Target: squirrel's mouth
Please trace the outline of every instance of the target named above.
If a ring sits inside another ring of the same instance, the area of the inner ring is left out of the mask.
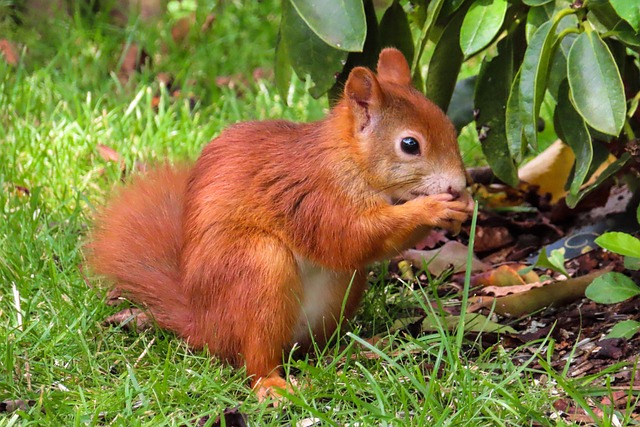
[[[396,205],[401,205],[409,201],[419,197],[424,197],[429,195],[430,194],[426,192],[416,191],[411,191],[407,193],[409,197],[391,197],[390,202],[391,200],[391,204]]]

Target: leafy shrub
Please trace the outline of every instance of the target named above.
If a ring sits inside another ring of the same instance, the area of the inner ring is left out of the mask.
[[[556,134],[575,152],[575,165],[568,183],[567,204],[572,207],[591,190],[625,166],[639,150],[635,135],[640,129],[640,113],[637,108],[640,97],[640,74],[638,56],[640,49],[640,2],[626,0],[425,0],[408,2],[359,0],[283,0],[282,18],[276,52],[276,78],[280,93],[286,93],[292,69],[302,78],[312,79],[311,94],[316,97],[328,93],[331,99],[338,95],[350,69],[358,65],[374,67],[379,50],[387,45],[401,49],[412,65],[415,83],[450,116],[459,129],[473,120],[485,155],[496,176],[510,185],[517,184],[517,167],[530,149],[537,149],[541,103],[549,95],[556,104],[553,119]],[[463,62],[482,58],[478,76],[457,81]],[[611,153],[615,156],[595,183],[585,184]],[[432,54],[428,60],[425,53],[428,42],[433,44]],[[422,63],[428,64],[423,82]]]

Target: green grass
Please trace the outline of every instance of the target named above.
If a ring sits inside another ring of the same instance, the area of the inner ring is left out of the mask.
[[[196,158],[203,145],[232,122],[252,119],[281,118],[304,121],[320,118],[327,107],[324,100],[312,100],[301,81],[294,82],[286,106],[269,79],[243,86],[241,93],[215,86],[215,76],[240,73],[249,78],[255,67],[270,69],[278,21],[278,1],[259,2],[227,2],[216,8],[217,18],[210,33],[192,32],[184,46],[176,46],[169,37],[168,17],[158,26],[148,26],[133,19],[124,29],[111,25],[105,15],[87,16],[76,11],[70,17],[41,21],[26,20],[21,28],[3,20],[0,29],[23,47],[23,62],[16,69],[0,61],[0,375],[0,400],[33,399],[37,404],[27,411],[0,414],[0,425],[115,425],[130,426],[187,425],[206,415],[212,420],[226,408],[239,406],[253,425],[293,425],[305,418],[319,418],[323,425],[345,425],[359,420],[364,425],[462,426],[556,424],[546,416],[552,409],[553,393],[564,393],[554,382],[534,383],[534,372],[499,346],[483,350],[477,341],[458,342],[455,335],[442,328],[413,337],[389,331],[398,318],[410,315],[417,307],[430,314],[437,325],[442,313],[431,308],[435,285],[421,291],[390,279],[384,265],[379,266],[358,316],[343,328],[340,345],[319,350],[319,356],[285,363],[286,371],[295,376],[301,388],[277,409],[256,402],[242,373],[200,352],[193,352],[171,334],[157,331],[134,334],[99,324],[118,309],[106,305],[102,291],[88,287],[80,267],[83,263],[82,246],[94,211],[120,182],[122,173],[119,164],[102,160],[96,146],[103,143],[120,153],[129,172],[136,164]],[[153,58],[153,64],[123,88],[116,77],[123,43],[140,42]],[[198,102],[192,111],[186,97],[172,101],[153,78],[160,71],[173,73],[184,94],[193,93]],[[361,340],[379,333],[386,339],[374,350]],[[164,93],[158,112],[151,108],[151,97]],[[580,393],[589,393],[589,383],[573,384]],[[211,2],[200,2],[204,12]]]

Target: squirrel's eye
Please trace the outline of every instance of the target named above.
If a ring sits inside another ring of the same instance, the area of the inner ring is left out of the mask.
[[[411,137],[404,137],[401,141],[401,147],[402,151],[408,154],[413,155],[419,155],[420,153],[420,147],[419,143],[415,138]]]

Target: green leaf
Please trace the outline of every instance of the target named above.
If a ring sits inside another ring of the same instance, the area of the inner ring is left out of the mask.
[[[620,17],[629,23],[633,28],[636,32],[640,31],[640,2],[632,0],[609,0],[612,6]]]
[[[558,101],[554,115],[554,126],[558,137],[568,145],[572,150],[575,156],[575,162],[573,178],[570,188],[570,192],[575,195],[578,193],[586,177],[590,167],[593,155],[592,141],[586,124],[582,118],[577,112],[571,103],[569,97],[569,88],[567,80],[563,80],[558,91]]]
[[[285,46],[288,57],[295,72],[302,79],[306,79],[308,75],[315,84],[309,91],[316,98],[328,91],[335,82],[335,75],[342,71],[348,52],[333,48],[320,39],[307,25],[289,2],[285,1],[283,6],[281,30],[282,42]]]
[[[459,133],[467,124],[474,120],[473,113],[473,98],[477,80],[477,76],[472,76],[465,79],[460,80],[456,82],[446,114],[453,123]]]
[[[455,86],[462,62],[464,58],[458,42],[460,33],[460,28],[463,18],[463,11],[460,11],[449,21],[436,45],[429,63],[428,71],[426,79],[426,96],[435,103],[443,110],[447,110]]]
[[[555,10],[555,6],[554,2],[548,2],[544,4],[536,7],[530,8],[527,14],[526,27],[526,40],[529,41],[535,32],[541,25],[550,20],[553,16]]]
[[[281,97],[286,104],[287,101],[288,93],[290,85],[292,72],[291,64],[286,47],[282,40],[281,30],[279,31],[277,37],[275,52],[275,63],[274,70],[276,87]]]
[[[386,47],[390,46],[399,49],[404,55],[409,63],[412,63],[414,54],[414,46],[412,34],[407,15],[399,1],[394,1],[392,5],[386,10],[379,24],[381,46]]]
[[[598,131],[615,136],[619,135],[625,120],[626,108],[623,84],[616,64],[612,55],[607,46],[595,31],[589,31],[579,35],[573,44],[569,53],[567,64],[567,72],[572,98],[577,110],[589,125]]]
[[[631,157],[628,153],[624,153],[621,157],[612,163],[596,178],[595,182],[584,188],[576,195],[569,193],[566,198],[567,205],[572,208],[576,206],[578,202],[588,194],[601,185],[605,181],[617,172],[628,162]]]
[[[640,203],[637,208],[636,215],[637,222],[640,224]]]
[[[493,40],[500,30],[503,24],[508,5],[507,0],[475,0],[467,12],[464,19],[460,33],[460,46],[465,56],[470,56],[484,48]]]
[[[595,279],[587,288],[584,295],[597,303],[610,304],[621,302],[640,294],[640,288],[628,277],[623,274],[615,272],[609,272]]]
[[[411,67],[412,73],[414,77],[414,81],[416,80],[416,76],[420,76],[420,69],[419,64],[425,49],[427,42],[428,42],[430,33],[439,15],[445,1],[446,0],[434,0],[429,2],[427,8],[427,16],[421,29],[419,39],[417,43],[417,49]]]
[[[609,0],[589,0],[589,11],[587,18],[590,24],[600,33],[607,33],[618,38],[623,42],[632,46],[640,47],[640,34],[626,21],[621,18],[613,7]]]
[[[511,157],[506,133],[505,114],[513,77],[514,50],[511,38],[505,38],[498,45],[498,55],[489,61],[483,60],[479,75],[474,98],[476,114],[476,127],[479,131],[479,137],[483,152],[494,174],[505,183],[515,187],[518,183],[517,169]]]
[[[520,84],[519,103],[524,135],[529,143],[537,150],[537,123],[541,104],[546,90],[549,61],[553,53],[553,46],[556,39],[555,32],[555,25],[553,21],[547,21],[534,33],[526,50],[520,74]]]
[[[519,163],[524,156],[525,151],[527,147],[526,140],[523,133],[523,124],[521,116],[519,96],[520,76],[521,70],[518,71],[512,83],[509,97],[507,102],[505,122],[506,133],[510,154]]]
[[[626,256],[640,258],[640,239],[623,232],[607,232],[596,238],[595,241],[601,247],[615,253]]]
[[[325,0],[290,0],[298,14],[319,38],[329,45],[337,49],[348,51],[362,51],[366,35],[365,13],[362,0],[344,0],[329,2]]]
[[[340,99],[343,93],[345,84],[352,69],[358,66],[363,66],[373,70],[376,68],[378,58],[380,51],[380,40],[377,15],[373,0],[363,0],[367,25],[367,32],[363,52],[349,52],[346,62],[330,90],[327,92],[329,103],[332,107]]]
[[[635,271],[640,270],[640,258],[630,257],[626,256],[628,257],[624,257],[624,266],[626,269]]]
[[[554,1],[555,0],[522,0],[524,4],[528,5],[529,6],[538,6],[551,3],[552,5]]]
[[[634,335],[640,331],[640,322],[633,320],[626,320],[620,322],[616,324],[605,338],[620,338],[631,339]]]
[[[551,251],[549,255],[547,255],[546,248],[543,248],[540,252],[539,256],[535,263],[535,265],[539,267],[548,268],[561,273],[568,277],[570,277],[565,267],[564,248],[556,249]]]

